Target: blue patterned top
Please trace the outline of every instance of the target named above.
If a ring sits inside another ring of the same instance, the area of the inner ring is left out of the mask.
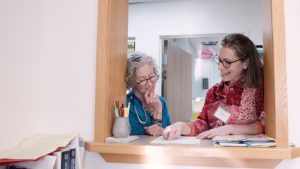
[[[127,94],[127,106],[130,101],[129,120],[131,128],[131,135],[147,135],[146,131],[145,131],[144,127],[147,127],[157,123],[153,119],[149,112],[144,109],[142,105],[142,102],[137,98],[133,92],[131,92]],[[164,98],[160,96],[159,97],[159,98],[162,104],[162,124],[159,124],[163,129],[171,124],[171,120],[170,118],[168,109],[167,104]]]

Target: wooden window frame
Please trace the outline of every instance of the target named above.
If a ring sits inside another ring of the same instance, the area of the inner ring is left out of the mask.
[[[238,166],[235,164],[244,164],[238,167],[265,167],[276,166],[283,159],[288,159],[300,156],[299,148],[289,148],[288,143],[288,123],[286,75],[284,13],[284,0],[263,0],[264,4],[264,24],[263,34],[264,56],[264,103],[266,130],[266,134],[276,139],[277,148],[258,149],[246,148],[237,149],[233,148],[222,148],[210,147],[197,149],[186,146],[167,146],[135,145],[129,144],[112,144],[104,143],[105,138],[112,135],[111,130],[114,118],[113,113],[113,101],[118,100],[125,102],[125,98],[126,85],[124,79],[124,74],[126,65],[127,55],[128,23],[128,0],[98,0],[98,28],[96,72],[96,93],[95,122],[94,141],[88,142],[86,146],[88,150],[100,153],[106,161],[115,162],[147,163],[150,153],[144,149],[150,149],[164,150],[163,153],[171,157],[168,164],[213,166]],[[189,156],[172,156],[171,153],[175,150],[178,152],[194,151],[195,155]],[[249,165],[254,161],[259,162],[260,166],[255,166]],[[200,163],[194,163],[195,159],[206,159]],[[233,159],[233,163],[227,163]],[[217,157],[219,162],[215,163]],[[261,155],[257,156],[258,151]]]

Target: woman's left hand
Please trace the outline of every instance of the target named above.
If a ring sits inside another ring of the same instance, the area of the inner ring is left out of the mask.
[[[224,126],[223,126],[216,128],[211,129],[207,131],[205,131],[201,133],[196,137],[200,139],[208,138],[210,139],[216,136],[222,136],[231,134],[231,127],[230,125],[226,125]]]
[[[162,126],[161,128],[158,124],[153,124],[153,125],[146,127],[145,128],[146,132],[150,135],[154,136],[158,136],[162,135],[163,130]]]

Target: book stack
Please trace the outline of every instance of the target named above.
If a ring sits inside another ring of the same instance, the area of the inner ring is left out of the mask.
[[[68,145],[61,150],[53,153],[52,155],[53,155],[56,157],[56,161],[54,167],[54,169],[81,169],[82,167],[82,162],[84,150],[84,143],[82,139],[78,137],[74,139],[68,144]]]
[[[9,169],[17,168],[28,169],[82,169],[82,161],[84,153],[84,143],[83,139],[77,136],[77,134],[51,135],[44,135],[43,134],[32,136],[27,138],[15,147],[2,152],[0,152],[0,165]]]
[[[76,150],[77,149],[73,148],[72,149],[60,151],[61,152],[55,152],[54,155],[56,156],[56,160],[54,169],[76,169]]]
[[[216,146],[220,146],[239,147],[272,147],[276,146],[275,139],[272,138],[262,134],[258,135],[231,135],[221,136],[217,136],[212,139],[214,145]]]

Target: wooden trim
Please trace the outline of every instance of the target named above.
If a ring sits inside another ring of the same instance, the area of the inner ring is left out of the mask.
[[[188,164],[193,165],[200,165],[240,167],[256,167],[249,164],[252,162],[258,162],[260,167],[272,168],[278,164],[281,159],[288,159],[300,156],[300,152],[299,148],[290,149],[288,146],[288,122],[287,99],[286,76],[285,50],[284,9],[284,0],[264,0],[264,49],[265,53],[264,60],[265,64],[264,68],[265,80],[264,88],[265,96],[266,133],[271,136],[276,138],[277,148],[230,148],[208,147],[170,146],[132,145],[133,144],[109,144],[103,143],[105,137],[111,136],[112,123],[114,119],[112,111],[114,101],[119,100],[125,102],[125,90],[124,73],[126,65],[127,52],[128,0],[98,0],[99,9],[97,49],[96,88],[95,132],[95,142],[91,142],[87,143],[87,150],[100,153],[109,162],[118,162],[147,163],[150,159],[158,155],[165,157],[172,164],[184,165]]]
[[[285,49],[285,41],[284,18],[284,0],[265,0],[264,4],[264,64],[265,62],[264,69],[265,78],[264,87],[265,105],[264,109],[266,114],[266,133],[270,136],[276,138],[276,142],[278,146],[288,146],[288,122],[287,99],[286,74]]]
[[[112,144],[101,142],[87,142],[86,149],[89,151],[97,152],[101,154],[121,154],[126,155],[155,156],[159,155],[179,157],[183,157],[212,158],[223,158],[246,159],[271,159],[275,160],[290,159],[298,156],[299,150],[298,148],[294,149],[287,147],[256,148],[254,147],[249,148],[245,147],[222,147],[208,146],[186,145],[163,145],[141,144],[118,144],[116,143]]]
[[[126,87],[124,79],[124,74],[126,66],[127,55],[128,19],[128,0],[99,0],[98,3],[98,33],[97,42],[96,75],[96,87],[95,120],[95,131],[94,135],[96,141],[104,141],[104,138],[111,135],[111,130],[113,123],[114,116],[113,115],[113,102],[117,100],[125,103],[125,99]]]
[[[285,54],[285,33],[284,10],[284,0],[272,0],[272,16],[273,30],[274,60],[274,65],[275,83],[274,81],[275,87],[274,91],[275,93],[275,104],[276,120],[275,118],[276,124],[276,130],[275,135],[276,133],[277,146],[288,146],[288,111],[287,106],[288,108],[287,91],[286,65]]]
[[[300,157],[300,148],[278,147],[261,148],[249,147],[251,148],[243,147],[214,147],[209,140],[202,140],[200,145],[157,145],[146,143],[145,138],[141,137],[138,141],[130,144],[95,142],[91,141],[86,143],[86,149],[89,151],[98,152],[107,162],[122,163],[136,163],[159,164],[186,165],[193,165],[217,167],[223,167],[268,168],[273,168],[283,160],[286,159],[290,159]],[[148,141],[152,140],[155,138],[148,136]],[[202,142],[207,142],[203,144]]]
[[[300,157],[300,148],[298,147],[294,148],[292,148],[292,158]]]
[[[104,141],[105,136],[110,136],[113,119],[112,112],[112,104],[114,100],[118,100],[125,101],[125,84],[123,78],[126,64],[127,46],[127,27],[128,5],[125,0],[120,1],[114,0],[99,0],[99,19],[97,51],[96,94],[95,131],[95,140],[100,141]],[[276,138],[278,146],[288,146],[288,123],[287,100],[286,75],[285,52],[284,21],[284,0],[264,0],[264,47],[265,55],[264,60],[265,64],[264,69],[265,79],[264,90],[265,95],[266,131],[267,135]]]
[[[143,156],[133,155],[111,154],[101,154],[101,155],[107,162],[128,163],[152,164],[160,164],[183,165],[197,166],[214,167],[228,167],[251,168],[274,168],[279,164],[281,160],[249,159],[239,159],[217,158],[208,158],[188,157],[184,157],[162,156],[158,155],[152,156]]]

